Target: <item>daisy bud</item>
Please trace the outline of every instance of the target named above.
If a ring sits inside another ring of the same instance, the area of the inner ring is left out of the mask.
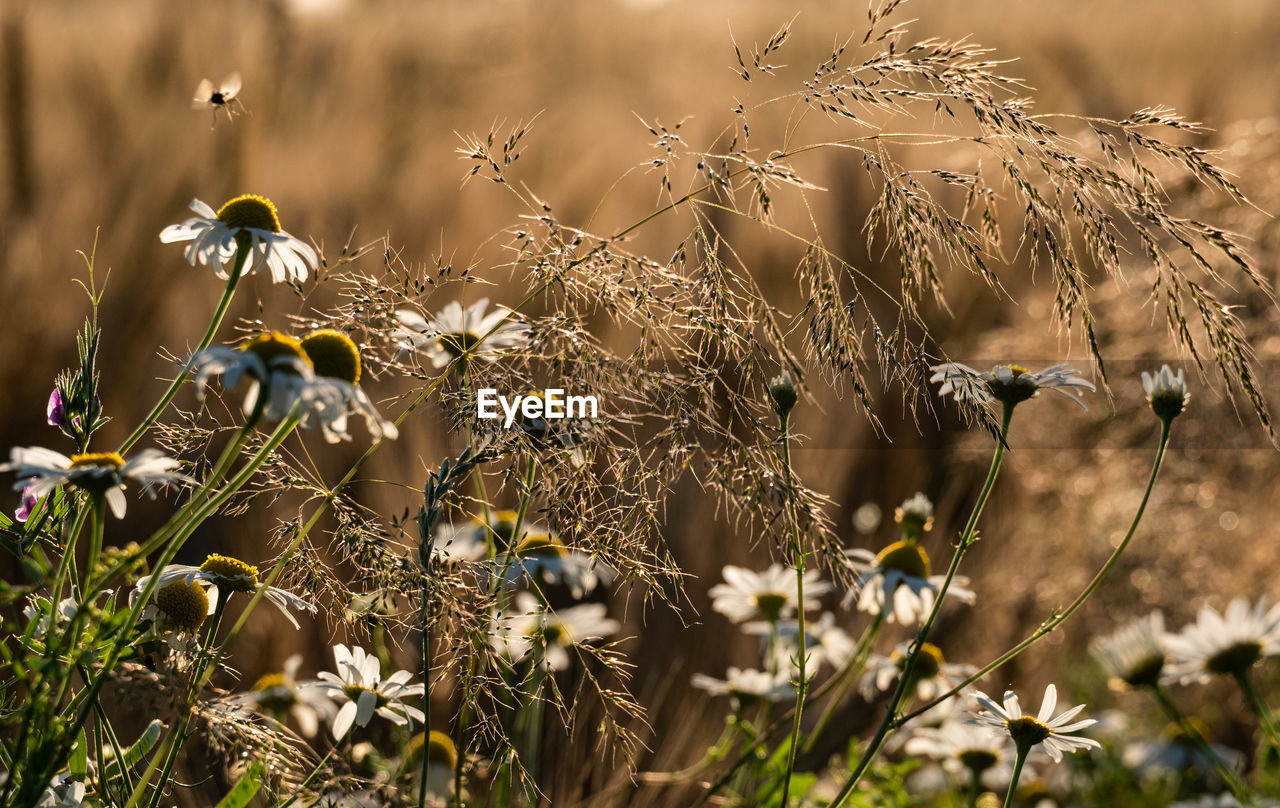
[[[1154,376],[1144,371],[1141,375],[1146,398],[1152,410],[1162,421],[1169,422],[1184,411],[1190,400],[1190,395],[1187,391],[1185,382],[1184,371],[1180,370],[1175,375],[1166,363]]]
[[[933,523],[933,504],[924,494],[919,492],[912,497],[903,502],[895,511],[895,521],[899,523],[904,536],[910,540],[916,539],[925,532],[931,530]]]
[[[781,418],[786,418],[798,401],[798,391],[789,373],[784,370],[781,374],[771,380],[768,390],[774,409]]]

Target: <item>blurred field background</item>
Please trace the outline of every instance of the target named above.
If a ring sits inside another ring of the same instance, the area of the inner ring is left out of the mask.
[[[97,265],[112,268],[102,314],[108,440],[123,438],[163,389],[158,345],[178,354],[200,337],[220,284],[156,238],[196,196],[214,205],[244,191],[271,197],[290,233],[317,239],[331,259],[348,239],[359,245],[385,236],[412,266],[445,259],[483,269],[504,259],[490,239],[518,212],[501,189],[479,182],[460,190],[459,136],[537,117],[517,174],[566,221],[609,232],[642,217],[658,203],[657,175],[635,171],[598,206],[617,177],[655,156],[639,117],[682,126],[685,142],[704,149],[732,119],[731,108],[791,89],[867,18],[863,2],[491,0],[408,2],[361,0],[313,14],[272,2],[8,2],[3,10],[3,161],[0,171],[0,316],[8,344],[0,359],[0,445],[57,444],[42,419],[54,373],[75,361],[74,335],[88,308],[72,280],[98,229]],[[1280,5],[1271,0],[1126,0],[1014,3],[1003,0],[918,0],[906,8],[914,36],[967,36],[1020,60],[1007,69],[1036,88],[1038,110],[1115,117],[1161,103],[1219,130],[1208,138],[1261,210],[1226,205],[1194,189],[1172,189],[1204,216],[1245,233],[1264,273],[1275,282],[1280,233],[1268,213],[1280,210]],[[1128,285],[1097,278],[1096,302],[1104,353],[1113,360],[1113,397],[1097,395],[1086,414],[1053,397],[1020,411],[1011,457],[967,566],[980,600],[962,619],[947,611],[940,642],[953,660],[981,663],[1013,643],[1081,589],[1124,531],[1141,491],[1158,425],[1143,409],[1136,371],[1175,360],[1137,268]],[[1277,456],[1252,418],[1195,379],[1194,413],[1178,437],[1138,540],[1118,573],[1078,618],[987,684],[997,691],[1013,678],[1032,690],[1050,677],[1093,700],[1103,681],[1083,657],[1089,638],[1121,619],[1162,606],[1176,627],[1206,600],[1221,608],[1234,593],[1275,595]],[[930,552],[942,558],[985,471],[990,440],[951,423],[913,423],[890,392],[879,407],[892,442],[873,434],[849,403],[821,390],[799,420],[810,444],[796,459],[801,476],[834,499],[851,545],[878,548],[892,536],[891,519],[854,529],[854,513],[869,502],[885,513],[918,489],[939,503]],[[650,710],[652,755],[637,761],[642,768],[676,768],[695,759],[719,729],[724,708],[686,690],[689,674],[752,664],[756,651],[709,610],[705,594],[725,563],[765,566],[768,550],[714,520],[713,509],[692,485],[672,496],[666,538],[686,570],[703,580],[690,588],[697,615],[627,609],[636,692]],[[1079,343],[1047,326],[1053,297],[1016,264],[1001,273],[1018,306],[965,277],[945,278],[953,315],[931,312],[935,337],[952,358],[1039,363],[1087,357]],[[896,278],[892,257],[866,252],[859,229],[873,196],[856,161],[825,154],[796,164],[806,178],[831,190],[816,196],[815,215],[835,250],[877,277]],[[426,468],[451,451],[438,420],[423,414],[369,467],[371,476],[407,483],[404,494],[370,489],[392,511],[411,505]],[[295,633],[275,618],[252,621],[233,660],[248,683],[298,649],[309,655],[304,674],[330,664],[327,626]],[[788,294],[797,249],[726,220],[722,225],[785,311],[800,308]],[[797,11],[777,82],[746,85],[734,74],[731,35],[743,46],[764,41]],[[1280,353],[1280,316],[1263,295],[1242,293],[1230,303],[1243,306],[1273,397]],[[246,114],[231,124],[188,109],[192,88],[235,70],[243,73]],[[223,524],[188,547],[192,559],[213,548],[258,562],[267,559],[261,516]],[[239,293],[233,314],[251,319],[292,304],[260,275]],[[664,260],[690,221],[677,215],[647,230],[639,243]],[[1235,696],[1225,689],[1214,730],[1227,741],[1246,737]],[[786,109],[754,118],[760,148],[774,148]],[[363,448],[341,446],[330,467],[336,477]],[[575,769],[552,792],[573,796],[583,787]],[[129,525],[145,525],[163,509],[132,508]],[[520,292],[499,286],[485,290],[497,302],[514,303]],[[926,158],[945,168],[951,156],[933,149]],[[582,754],[563,744],[555,760]],[[615,775],[604,768],[592,789]]]

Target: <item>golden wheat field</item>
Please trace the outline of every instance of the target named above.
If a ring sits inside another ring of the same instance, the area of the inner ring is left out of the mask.
[[[49,478],[32,515],[2,521],[0,806],[860,806],[1267,806],[1280,799],[1280,611],[1277,447],[1270,414],[1280,392],[1280,5],[1272,0],[909,0],[469,0],[4,1],[0,9],[0,330],[0,447],[49,447],[61,460],[13,451],[3,474],[5,515],[27,506],[25,486]],[[599,418],[572,427],[492,425],[476,417],[476,389],[512,394],[553,387],[599,395]],[[364,372],[326,388],[319,355],[271,343],[306,366],[242,365],[251,397],[232,381],[256,334],[337,332]],[[90,260],[97,305],[96,392],[105,424],[66,400],[64,427],[47,407],[59,371],[80,369]],[[1157,678],[1096,662],[1101,639],[1159,609]],[[246,193],[268,198],[278,215],[260,267],[227,285],[249,248],[222,203]],[[174,456],[157,498],[104,453],[124,444]],[[981,767],[954,752],[951,725],[992,727],[1003,743]],[[1098,723],[1076,734],[1033,712],[1048,685]],[[484,300],[507,317],[450,330],[445,305]],[[192,90],[235,74],[243,85],[193,110]],[[165,230],[193,216],[224,242],[193,258],[202,236]],[[253,565],[252,581],[209,573],[214,555]],[[1015,647],[1019,650],[972,685],[996,700],[979,702],[961,680]],[[273,284],[271,249],[309,266]],[[225,291],[228,306],[209,356],[201,338]],[[168,389],[177,395],[149,431],[134,431]],[[750,577],[774,564],[787,584],[779,593]],[[209,395],[170,382],[191,370]],[[1012,380],[976,372],[1017,363]]]

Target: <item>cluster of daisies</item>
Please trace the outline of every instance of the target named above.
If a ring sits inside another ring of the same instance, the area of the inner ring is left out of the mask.
[[[228,285],[204,343],[184,363],[166,398],[125,446],[130,448],[187,379],[202,403],[216,378],[223,391],[243,393],[244,436],[261,424],[274,423],[282,437],[296,428],[314,429],[329,443],[352,440],[350,420],[359,415],[374,441],[396,439],[397,424],[383,417],[361,385],[363,370],[360,349],[350,335],[329,327],[297,335],[268,330],[230,345],[209,345],[239,279],[265,269],[275,283],[302,283],[320,266],[314,247],[282,229],[274,204],[260,195],[234,197],[216,210],[197,199],[190,204],[195,216],[160,232],[164,243],[184,243],[187,262],[212,268]],[[220,500],[213,491],[183,471],[185,463],[154,448],[98,452],[86,450],[102,419],[92,380],[68,373],[50,395],[45,417],[80,449],[71,455],[38,446],[13,448],[0,470],[16,474],[15,490],[21,491],[15,520],[39,527],[79,494],[88,509],[125,517],[128,489],[135,488],[153,498],[164,488],[196,489],[179,517],[205,519]],[[410,703],[425,698],[424,687],[405,669],[384,675],[385,662],[361,648],[336,645],[334,672],[319,672],[317,680],[299,681],[300,657],[291,658],[280,673],[263,677],[248,691],[222,699],[221,706],[235,711],[252,710],[312,738],[326,722],[336,742],[380,716],[398,726],[424,730],[411,738],[405,766],[426,756],[427,791],[442,799],[452,781],[457,755],[450,738],[423,726],[424,711]],[[222,611],[234,593],[268,601],[296,628],[299,614],[315,614],[315,604],[261,580],[257,566],[229,556],[211,553],[199,566],[172,563],[137,579],[129,591],[129,606],[137,615],[141,650],[170,652],[176,670],[192,672],[221,654],[215,642]],[[459,528],[439,542],[439,556],[450,563],[472,563],[511,590],[524,579],[532,590],[555,584],[581,600],[612,579],[612,571],[563,546],[550,532],[531,524],[501,543],[503,555],[482,565],[474,540],[503,530],[501,513],[481,530]],[[399,327],[393,334],[403,351],[418,350],[437,368],[478,359],[491,362],[528,341],[530,329],[510,310],[499,306],[489,311],[487,298],[464,308],[455,301],[429,319],[409,309],[398,312]],[[604,605],[587,603],[553,612],[544,603],[530,604],[530,591],[518,591],[493,623],[494,644],[515,661],[534,653],[552,670],[568,666],[566,647],[616,632],[619,624],[604,617]],[[104,597],[114,602],[112,590],[85,594],[73,580],[71,598],[32,597],[25,611],[31,640],[41,644],[72,628],[83,607]],[[46,797],[58,805],[83,803],[84,786],[61,775],[48,785]]]
[[[577,549],[566,546],[557,535],[540,524],[525,522],[519,512],[501,509],[467,521],[444,525],[436,530],[431,548],[436,563],[471,573],[480,589],[495,592],[501,606],[493,611],[489,629],[490,643],[498,654],[512,664],[527,663],[552,671],[566,670],[572,664],[574,648],[613,636],[621,625],[607,615],[607,606],[600,600],[616,574],[607,564]]]
[[[857,641],[841,628],[836,612],[824,611],[806,620],[803,650],[806,656],[806,676],[815,678],[828,669],[835,681],[855,682],[864,701],[871,705],[885,698],[906,675],[909,695],[916,705],[933,705],[908,725],[912,733],[903,748],[907,753],[939,760],[949,772],[966,772],[985,788],[1008,787],[1023,744],[1022,758],[1034,746],[1055,762],[1065,753],[1098,745],[1094,740],[1073,734],[1095,723],[1079,717],[1082,706],[1058,713],[1056,688],[1050,684],[1036,716],[1024,715],[1017,696],[1009,690],[1000,702],[969,686],[977,667],[948,661],[939,646],[924,641],[912,664],[911,639],[896,644],[886,656],[874,652],[877,636],[887,623],[913,630],[926,619],[940,593],[943,577],[932,574],[931,559],[919,540],[933,527],[933,504],[920,492],[895,509],[901,537],[877,553],[861,549],[848,550],[846,563],[858,578],[840,602],[870,616],[871,622]],[[693,685],[714,695],[727,695],[739,716],[752,707],[794,700],[796,663],[802,647],[797,612],[817,612],[834,587],[812,570],[804,574],[805,603],[797,602],[796,571],[776,564],[761,572],[730,565],[723,569],[724,581],[710,589],[713,609],[761,640],[761,667],[748,669],[729,668],[725,680],[694,674]],[[972,604],[975,598],[964,576],[956,576],[945,594],[959,603]]]

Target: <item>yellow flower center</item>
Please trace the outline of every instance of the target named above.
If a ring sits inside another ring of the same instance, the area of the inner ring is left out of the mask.
[[[303,338],[300,343],[302,349],[313,364],[318,376],[340,379],[354,385],[359,382],[361,375],[361,361],[359,349],[351,338],[335,329],[320,329]]]
[[[298,700],[295,689],[285,678],[284,673],[271,673],[263,676],[256,682],[252,688],[256,695],[256,702],[259,708],[267,712],[279,715],[284,713],[297,704]]]
[[[1174,744],[1189,746],[1197,746],[1202,738],[1206,740],[1212,738],[1212,733],[1208,726],[1200,719],[1194,716],[1186,716],[1186,723],[1194,732],[1198,733],[1198,737],[1187,733],[1179,723],[1170,723],[1161,733],[1161,737]]]
[[[295,372],[286,366],[272,367],[272,361],[282,357],[288,357],[300,360],[309,366],[314,365],[299,341],[287,335],[274,331],[261,334],[241,346],[240,350],[255,354],[268,368],[270,372],[283,372],[290,373]],[[265,378],[258,381],[266,382]]]
[[[433,729],[429,734],[429,739],[426,744],[429,762],[452,769],[456,767],[458,757],[455,745],[447,734]],[[411,759],[417,758],[421,755],[424,744],[424,735],[420,733],[412,737],[406,747],[407,757]]]
[[[568,552],[567,548],[557,539],[549,534],[541,533],[529,534],[515,547],[515,554],[520,557],[565,557]]]
[[[183,580],[177,580],[158,590],[155,595],[156,606],[166,616],[165,627],[184,631],[195,632],[201,627],[207,616],[209,603],[207,594],[202,586],[194,581],[188,583]]]
[[[927,642],[922,644],[921,649],[914,663],[912,674],[916,681],[931,679],[938,676],[945,661],[944,655],[936,645]],[[906,665],[907,657],[895,650],[891,656],[900,669]]]
[[[119,453],[113,452],[74,454],[70,456],[71,468],[95,467],[108,466],[118,469],[125,465],[125,461]]]
[[[975,749],[961,751],[957,756],[961,763],[969,770],[980,773],[985,771],[995,765],[998,761],[997,755],[989,750]]]
[[[232,591],[249,592],[255,591],[258,581],[258,568],[254,566],[235,558],[210,553],[200,567],[201,571],[205,572],[214,578],[219,587]]]
[[[768,621],[773,622],[779,618],[783,608],[789,601],[788,595],[772,592],[764,592],[754,595],[755,604],[759,610]]]
[[[1011,719],[1006,722],[1009,732],[1016,745],[1028,748],[1043,741],[1053,733],[1049,728],[1032,717],[1025,715],[1017,719]]]
[[[929,557],[924,549],[914,542],[896,541],[885,548],[876,556],[879,567],[897,570],[906,575],[917,578],[928,578],[931,569]]]
[[[243,195],[226,202],[217,213],[217,219],[231,228],[250,228],[278,233],[281,229],[275,206],[266,198],[256,195]]]
[[[1212,656],[1205,663],[1205,669],[1211,673],[1230,674],[1242,673],[1254,665],[1262,656],[1262,644],[1256,641],[1247,641],[1235,644]]]
[[[1130,686],[1153,685],[1157,683],[1164,668],[1165,658],[1159,655],[1153,655],[1142,659],[1132,666],[1122,677],[1123,681]]]
[[[481,342],[481,336],[472,332],[457,332],[459,333],[443,334],[438,337],[439,346],[454,357],[460,357],[470,352],[475,346]]]
[[[518,516],[517,512],[513,510],[490,511],[490,521],[487,526],[482,518],[477,517],[472,520],[479,531],[479,537],[487,541],[491,537],[499,550],[505,550],[512,545],[516,523]]]
[[[349,684],[343,687],[343,693],[352,701],[358,701],[361,695],[365,692],[371,692],[375,694],[376,698],[376,706],[381,707],[386,705],[388,700],[385,695],[373,689],[354,684]]]

